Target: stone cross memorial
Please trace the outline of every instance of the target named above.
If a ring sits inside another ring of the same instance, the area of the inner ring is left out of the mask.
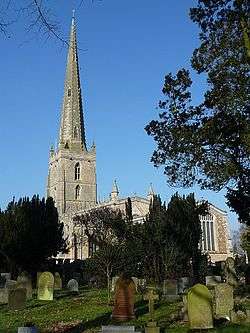
[[[156,288],[150,287],[148,287],[146,293],[144,295],[144,300],[146,300],[148,301],[149,313],[151,322],[152,321],[154,320],[154,302],[155,300],[159,300],[159,295],[154,293],[155,289]]]
[[[54,284],[54,277],[52,273],[48,272],[44,272],[39,276],[38,285],[38,291],[37,296],[38,300],[53,300]]]
[[[77,280],[73,279],[69,280],[69,281],[67,285],[68,290],[69,288],[69,291],[74,292],[79,292],[79,286]]]
[[[208,329],[213,328],[213,324],[212,301],[212,297],[210,292],[207,287],[201,284],[195,284],[189,291],[187,297],[188,316],[189,320],[190,329]]]
[[[116,320],[124,321],[135,318],[134,311],[134,302],[135,294],[136,290],[135,285],[132,279],[123,276],[118,279],[115,287],[114,306],[112,313],[112,318]]]
[[[15,289],[9,290],[8,301],[8,308],[11,310],[20,310],[25,308],[26,298],[26,294],[27,292],[25,288],[19,288]]]

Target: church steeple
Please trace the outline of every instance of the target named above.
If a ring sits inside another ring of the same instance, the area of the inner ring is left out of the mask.
[[[87,150],[86,145],[84,123],[80,80],[78,58],[77,48],[76,29],[74,14],[73,15],[71,27],[69,47],[68,52],[64,91],[63,105],[62,109],[60,130],[59,139],[59,149],[68,149],[76,151]]]

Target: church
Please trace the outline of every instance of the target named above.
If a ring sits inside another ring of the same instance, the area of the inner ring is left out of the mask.
[[[110,196],[110,200],[105,202],[97,203],[96,158],[96,148],[94,144],[89,149],[86,144],[84,118],[79,68],[79,62],[77,49],[76,28],[75,20],[73,17],[71,26],[69,46],[67,60],[60,128],[58,146],[50,148],[49,157],[49,165],[47,187],[47,196],[51,196],[54,200],[58,211],[60,221],[64,222],[65,234],[69,241],[69,253],[60,257],[72,260],[88,258],[94,251],[93,244],[89,244],[83,235],[76,236],[73,219],[75,215],[79,215],[93,208],[102,207],[110,207],[124,211],[127,198],[120,198],[117,183],[114,182]],[[209,254],[213,262],[224,260],[230,255],[231,246],[230,243],[227,213],[211,204],[209,204],[209,213],[205,216],[201,217],[202,239],[202,249]],[[135,196],[131,196],[133,220],[136,222],[142,222],[149,210],[149,205],[154,193],[151,185],[146,197]]]

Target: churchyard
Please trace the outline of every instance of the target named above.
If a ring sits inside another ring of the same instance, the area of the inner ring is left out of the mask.
[[[190,332],[194,329],[203,332],[234,333],[250,333],[250,300],[246,291],[246,286],[236,287],[245,291],[241,296],[237,295],[232,275],[229,274],[227,282],[221,282],[220,276],[207,276],[205,285],[197,284],[193,286],[189,278],[165,280],[161,287],[147,284],[146,280],[122,276],[113,277],[111,287],[111,301],[108,301],[107,288],[97,288],[89,285],[81,286],[75,278],[63,282],[59,273],[44,272],[36,274],[38,279],[35,286],[27,274],[23,273],[19,275],[16,281],[11,279],[10,274],[2,274],[0,289],[0,332],[10,333],[19,332],[48,332],[103,332],[107,333],[120,332],[124,333],[136,331],[148,333],[157,333],[161,332],[172,333]],[[20,329],[27,326],[26,330]]]

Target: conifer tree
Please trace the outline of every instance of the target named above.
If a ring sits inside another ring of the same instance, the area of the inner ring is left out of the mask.
[[[59,222],[57,211],[52,198],[42,199],[40,200],[38,196],[34,196],[31,200],[27,197],[21,198],[18,202],[14,201],[10,202],[6,210],[0,214],[0,252],[3,253],[11,265],[13,270],[25,270],[30,271],[38,269],[42,263],[46,262],[46,259],[57,255],[58,252],[66,252],[66,242],[63,237],[63,224]]]

